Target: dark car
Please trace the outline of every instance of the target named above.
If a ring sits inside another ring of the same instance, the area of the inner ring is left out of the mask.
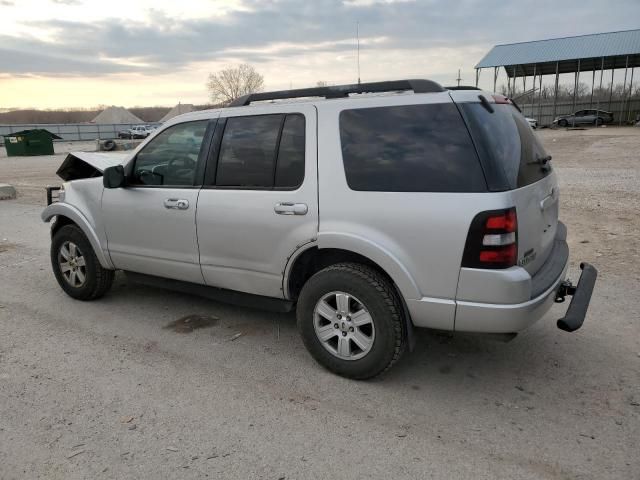
[[[569,115],[563,115],[556,117],[553,122],[556,125],[563,127],[588,124],[591,125],[597,125],[608,124],[613,122],[613,113],[605,111],[593,109],[589,109],[585,110],[581,110]]]

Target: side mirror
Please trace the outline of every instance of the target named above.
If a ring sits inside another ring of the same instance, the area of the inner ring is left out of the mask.
[[[103,173],[103,186],[110,189],[123,187],[125,184],[125,178],[124,167],[120,165],[110,167],[106,168]]]

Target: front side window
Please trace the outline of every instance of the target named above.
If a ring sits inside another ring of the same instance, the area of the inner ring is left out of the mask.
[[[200,150],[205,134],[208,121],[204,120],[178,124],[168,128],[159,134],[136,155],[132,176],[129,182],[131,185],[148,186],[190,186],[194,185],[197,162]]]
[[[302,114],[276,114],[241,117],[231,117],[227,119],[221,143],[216,174],[215,185],[223,187],[254,188],[295,188],[301,184],[304,176],[305,146],[305,120]]]
[[[486,191],[486,183],[474,146],[463,121],[455,105],[449,104],[428,104],[367,108],[341,111],[339,122],[342,152],[347,183],[352,190],[400,192],[477,192]]]

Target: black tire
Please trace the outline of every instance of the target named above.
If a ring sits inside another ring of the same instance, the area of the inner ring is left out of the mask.
[[[561,127],[567,127],[568,125],[568,121],[565,119],[561,119],[560,121],[559,119],[558,125]]]
[[[107,151],[111,151],[115,149],[116,148],[116,144],[114,140],[105,140],[103,144],[103,150]]]
[[[299,331],[306,347],[316,361],[329,370],[344,377],[355,379],[366,379],[374,377],[388,370],[402,355],[406,346],[406,331],[402,305],[394,288],[386,277],[370,267],[355,263],[342,263],[330,266],[318,272],[307,281],[302,290],[297,303],[297,322]],[[314,311],[317,304],[324,296],[336,291],[344,292],[358,299],[370,314],[375,332],[373,344],[364,357],[353,360],[341,359],[326,348],[316,334],[314,323]]]
[[[596,126],[599,126],[603,124],[603,119],[598,117],[594,122],[595,127]]]
[[[110,289],[113,282],[115,271],[103,268],[100,264],[90,243],[80,228],[75,225],[64,225],[53,235],[50,253],[53,272],[61,288],[70,296],[79,300],[93,300],[101,297]],[[72,285],[63,272],[60,259],[62,255],[61,251],[64,245],[69,252],[69,243],[74,244],[84,260],[84,267],[75,267],[81,270],[85,280],[79,285]]]

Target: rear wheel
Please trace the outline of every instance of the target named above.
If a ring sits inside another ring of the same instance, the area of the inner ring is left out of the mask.
[[[594,122],[595,126],[599,126],[603,124],[603,119],[599,117],[600,118],[596,118]]]
[[[367,266],[353,263],[343,263],[328,267],[315,274],[304,286],[300,295],[297,308],[298,327],[306,347],[314,358],[322,365],[333,372],[348,378],[365,379],[373,377],[387,370],[399,359],[405,348],[404,320],[400,301],[392,285],[382,274]]]
[[[54,234],[51,246],[51,261],[54,274],[60,286],[69,296],[81,300],[91,300],[103,296],[111,287],[114,277],[114,271],[103,268],[100,264],[90,243],[80,228],[75,225],[65,225]]]

